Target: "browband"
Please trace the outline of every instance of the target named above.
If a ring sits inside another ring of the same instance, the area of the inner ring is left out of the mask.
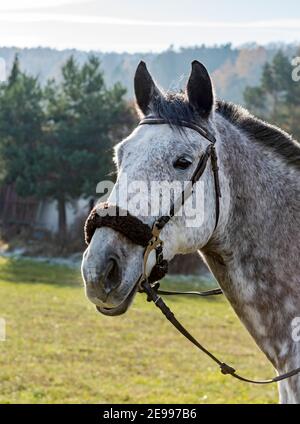
[[[183,120],[177,122],[168,121],[162,118],[153,118],[150,117],[142,119],[139,123],[139,125],[156,125],[167,124],[173,126],[187,127],[197,132],[213,144],[217,143],[216,142],[216,139],[214,135],[209,132],[198,124],[193,122],[190,122]]]

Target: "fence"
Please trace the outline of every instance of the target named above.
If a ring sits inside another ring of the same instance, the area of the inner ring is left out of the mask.
[[[32,226],[35,222],[37,210],[39,204],[38,200],[32,197],[24,198],[18,196],[13,185],[6,185],[0,188],[0,223],[4,228],[12,225],[19,226]]]

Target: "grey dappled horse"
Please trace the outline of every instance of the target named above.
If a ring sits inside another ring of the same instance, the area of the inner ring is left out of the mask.
[[[216,278],[226,297],[258,345],[280,374],[300,366],[300,331],[296,332],[300,319],[300,145],[285,132],[254,117],[244,109],[235,105],[215,100],[211,80],[205,66],[194,60],[185,93],[164,93],[155,85],[143,61],[138,66],[135,77],[135,91],[137,104],[141,116],[161,118],[173,125],[140,125],[115,148],[115,160],[118,171],[118,176],[114,191],[109,200],[113,201],[115,193],[125,177],[130,181],[189,181],[201,154],[206,150],[208,142],[191,128],[176,128],[176,121],[195,122],[214,134],[217,140],[215,145],[219,161],[219,176],[222,196],[220,200],[220,216],[217,226],[214,230],[216,213],[213,174],[211,168],[207,167],[201,179],[204,214],[200,226],[187,226],[185,214],[173,218],[164,228],[160,236],[164,243],[164,257],[169,260],[178,253],[189,253],[198,251]],[[134,288],[143,266],[143,248],[133,243],[118,232],[110,228],[103,227],[97,229],[83,257],[82,272],[88,297],[100,311],[109,315],[116,315],[126,311],[136,292]],[[279,383],[280,401],[284,403],[300,403],[300,375]],[[133,194],[128,193],[118,200],[119,206],[127,209],[128,202]],[[151,226],[157,216],[150,215],[139,219]],[[149,258],[150,267],[154,265],[154,258]]]

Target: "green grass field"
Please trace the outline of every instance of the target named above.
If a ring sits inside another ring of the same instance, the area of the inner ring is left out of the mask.
[[[247,385],[220,374],[218,368],[172,328],[152,303],[148,304],[143,295],[138,295],[128,313],[119,317],[106,317],[99,314],[85,298],[79,272],[63,267],[34,262],[0,258],[0,316],[6,320],[7,341],[0,343],[0,403],[7,403],[273,403],[277,402],[277,387]],[[192,333],[223,359],[235,365],[241,373],[251,377],[265,377],[275,374],[272,368],[258,350],[224,298],[206,300],[198,298],[181,297],[167,300],[173,310]]]

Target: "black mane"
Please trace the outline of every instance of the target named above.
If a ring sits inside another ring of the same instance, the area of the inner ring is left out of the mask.
[[[277,154],[281,156],[289,165],[295,166],[300,171],[300,144],[289,135],[289,134],[277,127],[265,122],[249,113],[247,110],[242,107],[229,102],[222,101],[218,101],[216,108],[217,113],[221,114],[224,118],[237,127],[252,136],[254,140],[273,150]]]

